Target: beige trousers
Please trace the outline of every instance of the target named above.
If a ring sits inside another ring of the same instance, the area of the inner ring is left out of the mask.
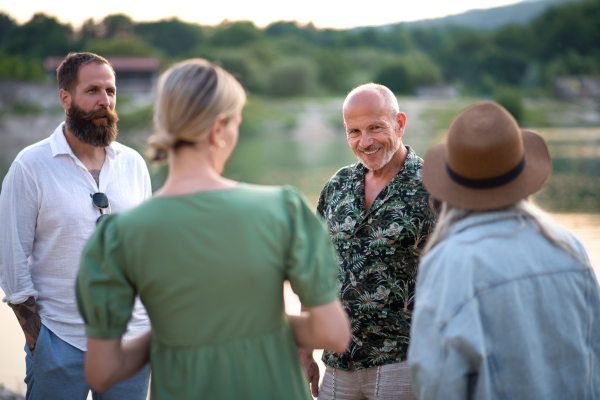
[[[412,390],[409,364],[406,360],[399,363],[390,364],[379,367],[373,367],[357,370],[347,371],[327,366],[323,381],[319,390],[318,400],[370,400],[374,399],[387,400],[416,400]]]

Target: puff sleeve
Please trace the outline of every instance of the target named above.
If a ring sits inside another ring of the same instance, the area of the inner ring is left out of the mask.
[[[286,268],[286,276],[295,292],[304,306],[311,307],[322,305],[331,302],[337,298],[336,280],[337,266],[335,251],[324,223],[315,216],[300,193],[289,187],[286,193],[286,204],[289,215],[291,232],[288,246]]]
[[[88,337],[104,339],[111,339],[118,338],[126,331],[127,323],[130,318],[136,294],[136,289],[128,279],[124,270],[126,264],[123,245],[118,233],[118,216],[110,216],[103,221],[92,236],[84,249],[76,284],[76,294],[78,307],[81,315],[86,324],[86,333]]]

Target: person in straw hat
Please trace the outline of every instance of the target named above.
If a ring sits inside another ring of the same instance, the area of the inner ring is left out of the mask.
[[[512,116],[497,103],[485,102],[473,105],[459,114],[449,126],[447,141],[434,145],[425,156],[423,170],[424,185],[431,195],[442,202],[438,223],[425,250],[419,269],[408,359],[410,363],[414,389],[418,399],[600,399],[600,293],[598,283],[581,243],[566,230],[550,221],[545,213],[530,203],[526,198],[540,189],[549,177],[552,162],[542,137],[533,132],[520,129]]]

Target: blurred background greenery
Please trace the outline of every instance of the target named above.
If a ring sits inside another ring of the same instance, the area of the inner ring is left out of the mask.
[[[225,21],[217,26],[203,26],[172,19],[149,22],[137,22],[122,14],[110,15],[99,21],[90,19],[77,29],[45,14],[36,14],[27,22],[18,25],[8,14],[0,13],[0,78],[41,81],[45,79],[42,61],[47,56],[63,56],[70,51],[89,51],[108,56],[153,56],[161,59],[163,68],[178,60],[193,57],[203,57],[217,62],[236,75],[251,93],[285,97],[342,94],[358,84],[373,81],[389,86],[397,95],[411,95],[418,86],[456,84],[462,94],[491,96],[500,86],[520,87],[529,95],[544,95],[552,92],[554,78],[566,75],[600,75],[600,2],[596,0],[570,1],[554,7],[525,23],[508,23],[493,30],[469,28],[469,24],[457,25],[428,25],[410,23],[341,30],[316,28],[311,23],[301,26],[294,21],[277,21],[261,29],[250,21]]]
[[[174,18],[140,23],[123,14],[110,15],[98,21],[91,19],[76,28],[46,14],[37,14],[20,25],[7,14],[0,13],[0,88],[5,81],[55,86],[55,77],[44,70],[43,60],[50,55],[62,57],[71,51],[92,51],[107,57],[153,57],[160,60],[161,71],[178,61],[192,57],[203,57],[222,65],[239,79],[249,94],[239,145],[224,173],[238,180],[268,184],[292,184],[300,187],[314,204],[323,183],[340,167],[355,161],[345,142],[341,106],[345,94],[360,83],[373,82],[384,84],[394,91],[409,119],[406,140],[422,157],[430,145],[444,137],[444,131],[454,115],[469,104],[480,99],[494,99],[506,107],[524,127],[539,130],[549,142],[554,156],[554,172],[548,187],[537,196],[540,203],[555,211],[600,212],[599,152],[600,130],[600,86],[596,94],[586,91],[581,79],[592,77],[598,86],[600,73],[600,0],[550,0],[523,2],[491,10],[476,10],[452,17],[382,26],[347,29],[319,29],[310,23],[302,25],[294,21],[276,21],[261,29],[250,21],[224,21],[215,27],[189,23]],[[135,101],[133,94],[119,91],[120,140],[144,153],[145,140],[151,132],[151,95],[146,102]],[[37,118],[60,121],[62,109],[56,100],[56,107],[49,110],[34,102],[8,101],[0,105],[0,130],[34,130],[27,125]],[[39,132],[42,136],[9,141],[0,135],[0,177],[4,175],[19,149],[48,135],[54,125]],[[150,166],[155,190],[165,181],[165,167]],[[560,96],[556,82],[565,81],[571,92]]]

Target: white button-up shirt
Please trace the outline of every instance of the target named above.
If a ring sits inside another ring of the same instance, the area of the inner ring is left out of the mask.
[[[31,296],[35,298],[42,323],[64,341],[82,350],[86,349],[85,325],[77,309],[74,286],[83,249],[96,227],[96,220],[102,214],[94,206],[90,195],[97,192],[106,193],[113,214],[134,207],[152,196],[148,170],[142,157],[134,150],[115,142],[106,148],[106,158],[99,177],[99,188],[89,171],[74,154],[63,133],[64,121],[49,138],[25,148],[17,156],[3,182],[0,198],[0,285],[5,293],[4,302],[15,304],[23,303]],[[124,340],[139,336],[150,328],[148,317],[138,298]]]

